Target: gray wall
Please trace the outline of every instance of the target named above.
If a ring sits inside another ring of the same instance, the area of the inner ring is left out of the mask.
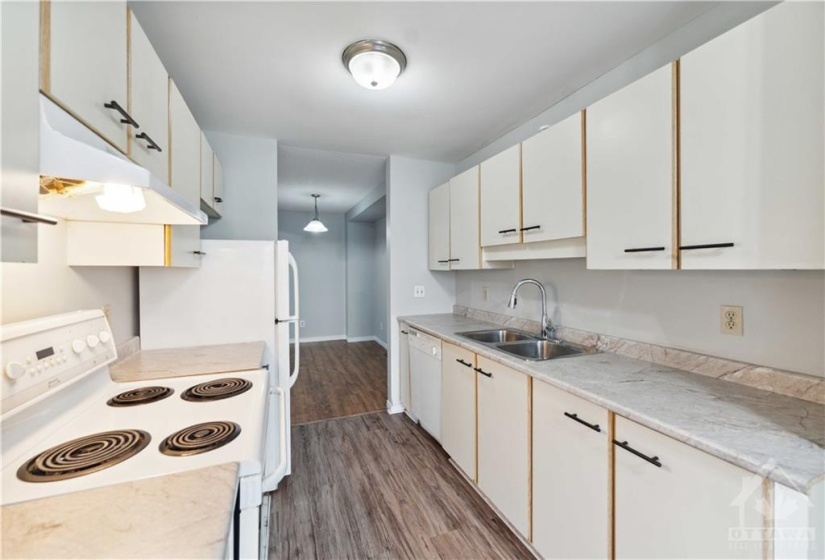
[[[389,271],[387,249],[387,222],[385,218],[374,223],[375,231],[374,258],[374,287],[373,300],[374,304],[373,313],[373,335],[386,345],[388,341],[387,335],[389,318],[388,313],[388,283]]]
[[[517,310],[508,310],[506,304],[512,287],[518,279],[533,277],[544,283],[548,291],[548,310],[559,324],[591,331],[819,376],[825,376],[825,271],[608,271],[586,270],[585,258],[516,263],[515,270],[464,272],[457,273],[457,304],[538,320],[540,314],[539,293],[534,287],[526,286],[520,290]],[[744,307],[744,337],[720,334],[720,305],[740,305]],[[482,297],[487,287],[487,301]]]
[[[273,139],[241,136],[211,131],[206,133],[210,144],[220,160],[224,170],[223,218],[210,220],[209,225],[201,229],[202,239],[278,240],[278,212],[277,195],[278,177],[277,140]]]
[[[278,215],[279,231],[278,238],[289,241],[290,249],[296,260],[299,272],[300,304],[300,315],[305,324],[300,333],[302,340],[346,338],[346,255],[344,214],[321,213],[320,218],[330,231],[321,234],[304,232],[303,228],[313,218],[313,213],[280,211]]]
[[[375,243],[375,228],[373,223],[365,222],[347,222],[347,250],[346,257],[347,279],[347,328],[346,332],[348,340],[353,341],[374,336],[374,311]]]

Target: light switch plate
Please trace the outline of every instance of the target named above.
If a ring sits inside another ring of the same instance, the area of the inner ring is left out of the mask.
[[[414,286],[414,297],[417,298],[421,298],[425,297],[425,287],[423,286]]]
[[[299,325],[301,328],[305,327],[305,322],[304,320],[300,320]]]
[[[726,306],[721,306],[720,321],[720,328],[722,333],[737,336],[743,336],[743,307],[739,306]]]

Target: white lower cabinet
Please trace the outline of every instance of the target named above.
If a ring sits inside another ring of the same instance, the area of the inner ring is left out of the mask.
[[[441,407],[441,442],[444,449],[469,478],[476,480],[476,431],[475,427],[476,415],[476,388],[475,353],[448,343],[442,343],[442,384]]]
[[[529,406],[530,378],[526,375],[478,355],[477,359],[478,455],[478,487],[513,526],[525,537],[530,538],[529,499],[530,464],[530,417]]]
[[[610,549],[609,518],[609,412],[605,409],[538,380],[533,380],[533,460],[532,509],[533,545],[545,559],[582,558],[608,558]]]
[[[762,541],[742,537],[761,531],[766,525],[760,507],[764,480],[760,477],[652,430],[618,416],[615,420],[614,448],[615,458],[615,558],[695,558],[764,558]]]

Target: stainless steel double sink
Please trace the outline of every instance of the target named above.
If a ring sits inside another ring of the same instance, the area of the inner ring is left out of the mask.
[[[547,340],[521,331],[508,329],[494,329],[457,333],[459,336],[488,345],[496,349],[528,361],[542,361],[585,354],[587,350],[556,340]]]

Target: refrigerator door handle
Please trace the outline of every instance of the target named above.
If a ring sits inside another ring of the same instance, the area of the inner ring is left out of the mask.
[[[295,347],[293,368],[290,374],[290,387],[292,387],[296,381],[299,373],[300,353],[300,342],[299,337],[300,325],[297,323],[300,316],[299,307],[299,290],[298,267],[293,255],[289,252],[289,263],[290,271],[292,275],[294,291],[294,314],[290,319],[296,323],[295,334]]]

